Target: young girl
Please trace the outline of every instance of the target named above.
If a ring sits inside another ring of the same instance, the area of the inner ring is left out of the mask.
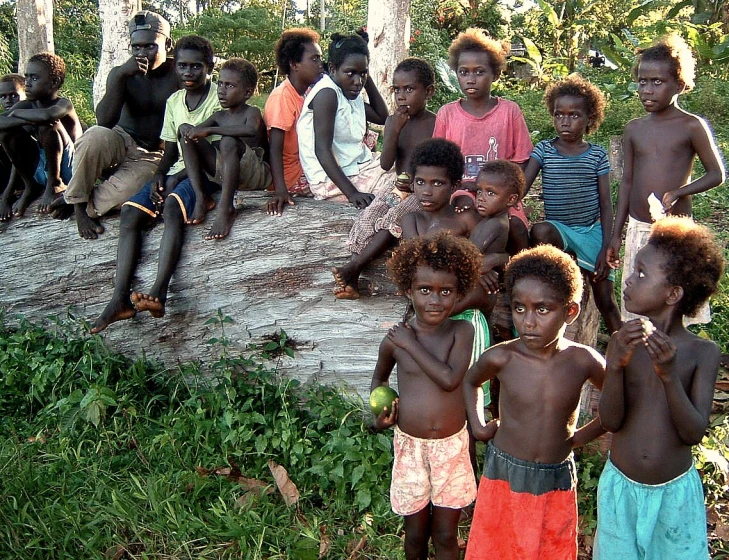
[[[550,85],[545,94],[544,100],[553,120],[558,137],[540,142],[535,148],[526,169],[527,187],[531,185],[541,169],[546,220],[533,225],[530,233],[532,245],[551,244],[565,251],[575,253],[580,267],[592,274],[592,289],[596,304],[610,333],[620,328],[621,320],[613,289],[614,273],[610,271],[606,261],[606,252],[612,231],[613,215],[609,179],[609,161],[605,150],[584,140],[585,135],[597,130],[604,117],[605,100],[599,89],[579,76],[571,76],[566,79]]]
[[[368,121],[384,125],[388,114],[387,108],[368,72],[369,56],[365,32],[351,35],[332,34],[329,50],[329,74],[324,76],[314,85],[305,99],[303,109],[297,125],[299,141],[299,153],[303,169],[315,198],[347,200],[360,210],[367,207],[374,198],[372,191],[379,185],[378,180],[382,173],[379,160],[364,143]],[[362,88],[366,91],[370,102],[366,104],[361,96]]]
[[[469,291],[476,281],[480,266],[480,253],[468,240],[440,233],[403,242],[389,262],[394,281],[411,300],[416,317],[390,329],[380,346],[377,364],[372,378],[371,389],[387,384],[393,368],[397,364],[399,398],[375,420],[375,427],[380,430],[394,425],[394,460],[390,493],[393,512],[404,516],[406,558],[428,558],[428,540],[432,536],[437,558],[458,558],[457,534],[461,509],[472,502],[476,494],[475,478],[469,457],[469,439],[461,384],[470,358],[473,330],[467,322],[448,319],[458,298]]]
[[[417,144],[432,136],[436,115],[426,109],[426,104],[434,92],[435,74],[432,68],[426,61],[416,58],[408,58],[401,62],[394,71],[392,88],[397,106],[395,112],[389,116],[385,124],[383,147],[380,162],[382,169],[388,171],[395,164],[394,173],[385,174],[381,180],[392,183],[393,175],[398,174],[393,186],[382,189],[368,208],[362,212],[353,225],[349,235],[348,246],[353,256],[345,266],[332,268],[336,284],[333,294],[339,299],[359,299],[358,282],[360,273],[371,261],[384,253],[402,234],[401,222],[404,215],[420,209],[417,198],[412,195],[412,177],[409,171],[410,156]]]

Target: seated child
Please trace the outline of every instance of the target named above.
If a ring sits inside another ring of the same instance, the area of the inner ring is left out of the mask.
[[[612,268],[618,268],[622,231],[627,219],[628,225],[626,235],[622,279],[623,285],[632,274],[635,255],[646,242],[653,219],[648,202],[650,195],[657,197],[659,218],[666,214],[692,215],[692,196],[718,186],[725,182],[725,170],[709,125],[701,118],[678,107],[678,95],[693,89],[695,64],[691,51],[683,39],[676,35],[659,38],[653,46],[639,52],[637,63],[633,70],[633,77],[638,83],[638,95],[648,115],[628,122],[623,138],[624,152],[624,172],[618,195],[618,202],[613,232],[607,252],[607,260]],[[709,323],[710,317],[707,303],[689,322]],[[693,165],[697,155],[706,173],[692,179]],[[622,319],[627,320],[637,318],[625,310],[623,303]]]
[[[183,124],[197,124],[203,122],[221,108],[210,77],[214,62],[213,47],[207,39],[192,34],[179,39],[174,48],[174,66],[184,88],[172,94],[167,101],[161,137],[165,142],[164,151],[153,180],[122,206],[114,291],[111,300],[96,320],[91,329],[91,334],[100,332],[113,322],[131,318],[139,311],[148,311],[155,317],[163,317],[169,283],[178,263],[184,240],[185,224],[196,205],[196,194],[187,175],[180,145],[182,139],[178,131]],[[160,246],[157,279],[148,294],[136,292],[130,296],[130,290],[141,252],[142,232],[156,221],[164,211],[164,231]]]
[[[203,221],[208,210],[214,204],[206,191],[207,180],[204,173],[215,177],[215,182],[222,182],[222,191],[216,219],[204,239],[222,239],[228,236],[236,214],[234,206],[234,194],[236,190],[263,190],[271,183],[270,167],[266,160],[268,144],[265,126],[259,109],[246,103],[253,94],[257,85],[258,75],[256,69],[249,61],[241,58],[230,58],[221,66],[216,92],[222,109],[198,125],[182,124],[179,129],[183,140],[181,147],[186,170],[195,193],[195,208],[186,223],[197,224]],[[208,137],[220,137],[219,142],[210,143]]]
[[[294,205],[291,195],[301,195],[310,196],[311,192],[300,162],[296,124],[303,108],[304,96],[309,88],[320,79],[324,71],[321,49],[319,45],[320,36],[316,31],[306,28],[297,28],[283,31],[275,47],[275,54],[278,67],[286,79],[273,90],[266,101],[263,116],[269,134],[271,170],[275,192],[273,199],[266,204],[267,215],[281,216],[285,204]]]
[[[408,58],[401,62],[394,71],[392,88],[397,106],[395,112],[386,119],[383,146],[380,163],[383,170],[388,171],[395,165],[394,173],[383,175],[381,181],[392,183],[393,175],[398,175],[392,187],[382,188],[373,201],[356,219],[349,234],[348,245],[352,257],[346,265],[332,269],[336,284],[334,294],[337,299],[359,299],[358,282],[360,273],[373,260],[381,255],[399,239],[402,233],[401,221],[403,216],[420,208],[416,197],[412,197],[412,179],[408,171],[411,153],[418,143],[431,137],[435,121],[435,115],[426,109],[426,104],[434,92],[435,74],[429,63],[417,58]]]
[[[13,166],[4,149],[0,148],[0,190],[3,193],[0,199],[0,221],[8,221],[12,215],[12,209],[10,203],[10,199],[14,192],[18,188],[22,188],[20,179],[15,168]],[[25,78],[19,74],[8,74],[0,77],[0,108],[3,112],[8,111],[16,104],[20,101],[25,100]]]
[[[368,121],[378,124],[384,124],[388,115],[387,107],[368,73],[369,57],[366,32],[362,31],[356,34],[344,35],[337,33],[332,35],[328,55],[329,74],[325,74],[311,89],[307,95],[297,126],[301,163],[315,199],[347,200],[359,209],[363,209],[371,203],[382,172],[378,159],[364,143]],[[361,93],[364,88],[368,96],[369,103],[364,102]]]
[[[611,339],[607,351],[607,368],[599,410],[602,425],[613,434],[610,454],[598,486],[598,521],[593,558],[600,560],[639,558],[669,560],[708,559],[705,507],[701,480],[693,462],[691,448],[701,441],[708,427],[721,350],[714,343],[691,333],[684,326],[683,317],[692,315],[716,290],[724,269],[723,250],[709,230],[684,217],[668,217],[653,225],[647,244],[637,254],[632,275],[626,279],[624,294],[626,310],[648,318],[628,321]]]
[[[583,136],[597,130],[604,117],[605,98],[599,88],[576,75],[548,85],[544,100],[558,134],[556,138],[540,142],[533,151],[525,172],[528,188],[541,170],[546,221],[534,224],[530,230],[531,245],[550,244],[576,255],[578,266],[591,273],[594,299],[610,334],[622,325],[614,293],[614,274],[607,265],[606,253],[612,231],[613,214],[609,176],[610,168],[607,152],[601,147],[585,141]]]
[[[24,192],[12,207],[13,216],[22,216],[30,203],[41,195],[39,211],[48,214],[52,202],[64,189],[71,177],[71,163],[74,143],[82,132],[81,125],[71,100],[59,96],[59,90],[65,81],[66,69],[64,59],[54,54],[46,52],[31,56],[25,68],[25,86],[26,100],[20,101],[0,116],[0,142],[24,184]]]
[[[544,558],[565,560],[577,558],[577,531],[576,474],[572,451],[603,433],[597,418],[575,432],[582,386],[587,380],[601,388],[605,369],[604,360],[594,349],[564,339],[565,327],[577,318],[582,290],[582,274],[572,258],[555,247],[545,245],[518,253],[506,268],[504,284],[510,298],[513,319],[519,338],[489,348],[467,372],[463,385],[464,397],[470,427],[477,440],[488,441],[483,475],[481,479],[465,559],[522,560]],[[495,378],[500,381],[499,421],[484,423],[482,383]]]
[[[381,429],[394,426],[394,460],[390,493],[393,512],[405,517],[405,558],[428,558],[428,540],[432,536],[437,558],[457,558],[459,554],[457,535],[461,509],[472,502],[476,494],[476,484],[468,452],[469,442],[461,383],[469,362],[474,329],[466,322],[449,319],[456,301],[472,287],[478,276],[481,255],[467,240],[442,232],[403,242],[388,262],[394,281],[412,302],[416,317],[391,328],[380,345],[377,364],[372,379],[371,390],[388,383],[393,367],[397,365],[399,398],[375,420],[375,427]]]

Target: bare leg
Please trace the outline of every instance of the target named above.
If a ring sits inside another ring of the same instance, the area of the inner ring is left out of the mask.
[[[617,304],[614,292],[614,283],[607,278],[601,281],[592,283],[592,287],[595,303],[602,316],[609,334],[618,331],[622,325],[621,316]]]
[[[458,524],[462,510],[443,507],[432,506],[432,537],[436,552],[435,556],[436,560],[458,560],[459,556],[458,539]]]
[[[222,137],[219,147],[221,153],[223,185],[218,213],[212,227],[204,239],[222,239],[228,236],[236,215],[233,202],[234,194],[238,186],[240,174],[240,161],[247,148],[244,142],[232,137]]]
[[[24,190],[20,197],[12,206],[12,212],[14,216],[22,216],[31,202],[41,194],[43,187],[35,181],[34,176],[39,160],[40,155],[38,149],[38,145],[24,128],[17,128],[0,134],[0,141],[18,174],[24,183]]]
[[[50,207],[53,201],[57,198],[56,189],[61,187],[62,183],[61,174],[61,165],[63,152],[66,141],[71,141],[62,125],[59,123],[52,126],[44,126],[40,128],[39,142],[46,155],[46,183],[45,188],[40,200],[39,208],[39,212],[45,214],[51,211]]]
[[[431,519],[430,504],[418,512],[404,517],[405,539],[404,547],[406,560],[427,560],[428,556],[428,542],[430,537],[431,525]]]
[[[213,176],[215,172],[215,166],[216,154],[215,149],[205,138],[194,141],[181,140],[182,152],[188,176],[196,195],[196,201],[194,209],[187,221],[188,224],[198,224],[204,222],[211,200],[205,193],[205,170]],[[179,131],[181,135],[191,126],[182,124]]]
[[[9,221],[12,215],[12,211],[10,201],[14,188],[14,184],[17,173],[14,167],[13,167],[10,174],[10,177],[0,200],[0,221]]]
[[[341,267],[333,267],[332,270],[336,284],[333,291],[336,299],[359,299],[358,284],[359,277],[362,271],[371,261],[385,253],[394,243],[396,239],[388,230],[384,229],[376,232],[370,241],[360,254],[353,254],[349,262]]]
[[[547,244],[552,245],[560,249],[564,250],[564,245],[558,230],[551,224],[547,222],[538,222],[533,225],[530,232],[530,245],[533,247],[542,244]]]
[[[142,230],[150,224],[153,219],[140,210],[131,206],[123,206],[121,212],[115,283],[113,295],[103,312],[99,315],[91,329],[91,333],[95,334],[102,331],[111,323],[133,317],[136,311],[130,300],[129,294],[133,277],[137,267],[141,250]]]

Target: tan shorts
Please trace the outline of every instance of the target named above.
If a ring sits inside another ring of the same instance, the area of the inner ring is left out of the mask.
[[[269,164],[264,160],[264,149],[260,147],[252,148],[248,146],[240,160],[240,169],[237,190],[243,191],[264,190],[271,184],[272,178]],[[217,183],[222,183],[222,164],[223,164],[221,152],[216,148],[216,174],[214,180]]]
[[[439,439],[422,439],[411,436],[403,432],[396,426],[394,430],[394,460],[390,493],[392,509],[396,514],[407,516],[418,512],[431,503],[436,506],[457,509],[463,508],[473,502],[477,492],[474,474],[469,455],[469,437],[465,424],[463,429],[450,437]]]
[[[390,182],[381,180],[383,175],[387,173],[380,167],[380,158],[379,154],[373,154],[372,160],[359,165],[359,171],[357,175],[347,176],[359,192],[377,194],[380,189],[391,187]],[[339,202],[348,202],[347,198],[332,180],[328,179],[319,183],[310,184],[311,191],[317,200],[331,200]]]

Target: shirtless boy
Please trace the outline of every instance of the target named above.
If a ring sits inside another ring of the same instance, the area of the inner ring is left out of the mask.
[[[547,244],[521,252],[512,259],[505,272],[505,291],[510,297],[513,319],[519,338],[489,348],[467,372],[463,387],[469,424],[476,439],[488,442],[483,475],[481,479],[465,559],[535,560],[543,558],[566,560],[577,558],[577,529],[576,474],[572,451],[603,433],[597,418],[576,431],[581,386],[588,381],[601,388],[605,369],[604,360],[595,350],[564,338],[565,327],[577,318],[582,291],[582,275],[576,263],[565,253]],[[495,378],[500,382],[499,421],[484,423],[482,383]]]
[[[66,69],[64,60],[55,54],[44,52],[30,57],[25,69],[25,84],[26,100],[20,101],[0,116],[0,142],[24,184],[23,193],[12,207],[13,216],[22,216],[30,203],[40,195],[39,212],[48,213],[55,197],[64,190],[71,177],[71,166],[74,150],[74,143],[82,132],[81,125],[72,103],[69,99],[58,96],[65,79]]]
[[[0,221],[6,221],[10,219],[12,215],[12,209],[10,203],[10,197],[17,188],[22,188],[22,184],[16,170],[13,166],[4,150],[0,148],[0,191],[4,192],[0,200]],[[16,104],[20,101],[25,100],[25,78],[19,74],[8,74],[0,77],[0,108],[2,112],[8,111]]]
[[[96,107],[97,126],[90,127],[77,142],[73,165],[73,176],[63,198],[54,204],[56,217],[67,217],[72,205],[80,237],[93,240],[105,230],[97,218],[119,207],[152,179],[162,154],[162,141],[160,137],[167,98],[181,87],[171,59],[168,55],[172,46],[169,23],[160,15],[149,11],[142,11],[135,15],[128,24],[132,56],[123,64],[112,69],[107,79],[105,94]]]
[[[691,333],[684,326],[683,317],[692,315],[716,289],[725,267],[722,249],[708,229],[684,217],[668,217],[653,225],[647,244],[637,254],[632,275],[626,279],[625,306],[629,311],[648,318],[629,321],[611,337],[607,352],[607,369],[599,410],[603,427],[614,433],[609,457],[598,486],[598,524],[593,558],[601,560],[619,559],[708,560],[705,507],[701,480],[693,463],[691,447],[701,442],[708,426],[720,356],[719,348],[712,342]]]
[[[467,240],[454,237],[444,231],[432,235],[403,242],[388,263],[395,282],[411,301],[415,312],[414,319],[392,327],[380,345],[378,358],[370,390],[387,383],[396,364],[399,395],[390,410],[385,409],[375,421],[375,428],[383,429],[394,425],[394,461],[390,494],[393,512],[404,516],[405,532],[405,557],[409,560],[427,560],[428,542],[432,536],[437,560],[460,558],[457,537],[461,509],[472,502],[476,494],[476,484],[468,452],[469,442],[461,384],[470,359],[473,330],[468,322],[448,319],[458,298],[469,290],[476,280],[480,265],[480,254]]]
[[[628,220],[622,278],[624,291],[626,279],[631,276],[636,253],[645,244],[653,220],[649,208],[648,197],[654,193],[663,208],[657,212],[678,215],[692,215],[691,196],[706,191],[723,183],[725,179],[725,172],[716,144],[707,124],[704,120],[679,108],[678,96],[694,87],[694,61],[690,49],[680,37],[672,35],[660,39],[651,47],[641,51],[633,74],[638,84],[638,95],[648,115],[629,122],[624,132],[624,172],[619,192],[616,216],[610,244],[607,251],[608,264],[613,268],[619,267],[619,252],[624,224]],[[702,163],[706,173],[692,181],[691,174],[696,155]],[[637,317],[625,311],[623,304],[622,319],[627,320]],[[708,309],[705,310],[699,322],[709,322]]]
[[[215,113],[205,121],[196,126],[182,125],[179,130],[183,139],[182,150],[187,172],[196,195],[195,209],[186,222],[192,224],[201,223],[212,204],[206,192],[206,181],[204,172],[222,181],[222,191],[217,216],[205,239],[222,239],[228,236],[236,214],[234,206],[234,194],[236,190],[262,190],[271,184],[270,168],[267,159],[268,140],[260,109],[248,105],[247,101],[254,93],[258,78],[257,69],[248,61],[241,58],[231,58],[222,65],[217,86],[217,94],[222,110]],[[217,145],[207,140],[214,135],[221,137]]]

